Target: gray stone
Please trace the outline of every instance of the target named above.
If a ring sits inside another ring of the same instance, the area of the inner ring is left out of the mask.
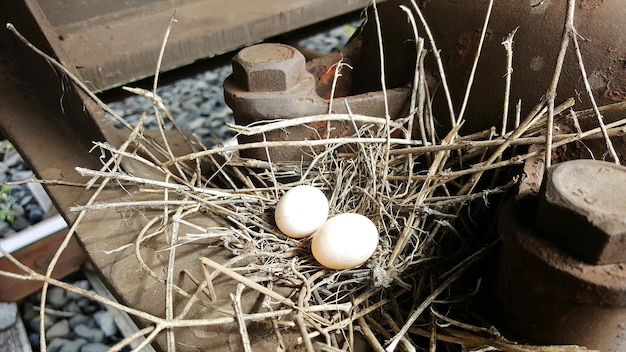
[[[91,328],[83,324],[79,324],[75,326],[74,331],[75,334],[80,337],[83,338],[89,342],[102,342],[104,339],[104,332],[99,329],[95,328]]]
[[[47,348],[48,352],[83,352],[83,347],[89,343],[83,339],[76,339],[72,340],[63,338],[58,338],[53,340],[48,343]]]
[[[199,96],[194,96],[182,103],[182,105],[183,109],[188,110],[193,110],[197,109],[197,106],[202,102],[203,98]]]
[[[21,181],[26,180],[32,177],[34,173],[30,170],[19,170],[21,171],[12,170],[11,173],[12,179],[16,181]]]
[[[28,220],[33,224],[37,223],[43,220],[45,213],[39,206],[34,206],[30,208],[28,212]]]
[[[32,331],[36,331],[39,332],[40,317],[37,314],[34,318],[29,321],[29,326]],[[46,330],[50,328],[56,321],[55,319],[47,315],[44,318],[44,327]]]
[[[57,338],[52,340],[47,344],[47,351],[50,352],[59,352],[64,345],[70,341],[67,339],[61,338]]]
[[[80,306],[74,301],[69,301],[63,308],[64,313],[65,312],[76,313],[81,313],[82,311]]]
[[[98,305],[94,302],[84,297],[76,301],[79,306],[80,306],[83,313],[83,314],[87,314],[90,315],[99,310],[100,309]]]
[[[15,230],[11,228],[9,224],[7,222],[1,221],[0,224],[0,238],[2,238],[12,233],[15,233]]]
[[[52,307],[56,309],[60,309],[66,304],[67,300],[64,290],[58,287],[52,287],[48,290],[47,297],[47,303],[49,303]]]
[[[91,286],[88,280],[84,279],[82,280],[78,280],[74,282],[73,281],[73,285],[77,287],[85,290],[89,290],[91,287]]]
[[[70,336],[71,332],[69,324],[69,321],[64,319],[59,321],[46,330],[46,340],[52,340],[58,338],[67,338]]]
[[[88,290],[91,288],[89,282],[86,280],[78,280],[74,282],[73,283],[74,286],[81,289]],[[70,300],[78,300],[83,297],[83,296],[78,293],[70,292],[68,292],[70,291],[66,292],[66,298]]]
[[[26,193],[18,202],[22,207],[27,207],[25,206],[32,202],[34,197],[33,198],[32,194]]]
[[[92,317],[82,314],[77,314],[72,317],[69,320],[70,327],[73,328],[78,325],[81,324],[88,325],[88,323],[92,318]]]
[[[17,165],[18,163],[22,162],[22,159],[20,155],[15,151],[10,151],[5,154],[5,156],[3,162],[9,167],[13,167]]]
[[[17,317],[17,303],[0,303],[0,331],[12,326],[15,324]]]
[[[23,230],[30,226],[31,224],[29,220],[26,217],[20,216],[15,219],[15,220],[12,225],[13,229],[18,232]]]
[[[19,217],[24,215],[25,214],[25,210],[23,206],[19,204],[16,203],[11,205],[11,210],[16,217]]]
[[[70,340],[63,344],[62,348],[57,352],[79,352],[83,346],[87,343],[87,341],[79,338],[80,339]]]
[[[115,322],[113,313],[104,309],[103,311],[99,311],[94,314],[94,319],[97,325],[102,331],[106,337],[114,336],[118,333],[118,328]]]
[[[88,343],[81,346],[80,352],[105,352],[109,350],[109,346],[106,345],[101,343]]]
[[[0,221],[0,238],[2,238],[6,237],[15,233],[15,231],[8,222]]]

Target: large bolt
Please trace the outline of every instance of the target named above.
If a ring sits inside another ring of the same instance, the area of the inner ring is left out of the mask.
[[[236,83],[242,88],[250,92],[276,92],[287,91],[297,85],[301,79],[301,75],[306,72],[305,65],[305,58],[298,50],[290,46],[282,44],[263,43],[244,48],[235,56],[232,63],[233,69],[233,77]]]
[[[577,258],[593,265],[599,265],[626,262],[626,167],[600,161],[578,159],[557,164],[547,169],[540,192],[536,220],[537,229],[546,237],[555,242],[557,246]]]

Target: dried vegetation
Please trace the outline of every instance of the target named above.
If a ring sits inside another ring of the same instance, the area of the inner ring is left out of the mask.
[[[80,213],[69,237],[86,214],[104,208],[146,209],[145,225],[125,248],[133,247],[139,270],[164,284],[166,309],[161,316],[145,313],[49,278],[56,260],[44,276],[22,266],[24,274],[0,273],[21,279],[45,281],[41,305],[45,305],[47,285],[58,285],[143,319],[146,326],[111,349],[117,352],[128,344],[137,351],[163,333],[170,352],[186,342],[178,339],[174,329],[237,324],[243,350],[252,351],[255,338],[250,322],[263,322],[273,333],[277,350],[356,351],[363,341],[374,351],[458,350],[471,351],[577,351],[585,349],[574,346],[528,346],[509,341],[480,317],[471,303],[481,287],[481,275],[469,272],[497,243],[492,220],[500,197],[519,182],[515,167],[531,157],[542,156],[542,151],[527,151],[526,145],[542,145],[547,148],[543,158],[548,166],[552,161],[552,151],[560,146],[589,139],[605,139],[609,155],[618,159],[609,137],[623,134],[624,120],[605,125],[601,118],[603,110],[624,110],[623,104],[595,108],[591,111],[573,112],[574,99],[554,102],[563,56],[571,42],[578,46],[573,20],[575,1],[571,1],[563,38],[562,53],[544,100],[526,116],[515,116],[515,129],[496,128],[466,136],[458,134],[464,120],[463,106],[458,114],[449,111],[453,128],[444,136],[437,137],[422,68],[423,57],[437,52],[430,33],[416,33],[418,55],[410,115],[393,121],[389,116],[326,115],[260,123],[250,126],[232,126],[239,134],[259,134],[305,122],[339,120],[353,122],[356,133],[342,138],[284,142],[267,141],[253,145],[233,145],[207,149],[188,139],[190,153],[176,154],[167,143],[160,143],[145,134],[142,124],[127,127],[131,132],[126,142],[118,146],[98,141],[94,146],[107,156],[101,170],[77,169],[82,174],[93,178],[85,187],[95,189],[89,202],[71,209]],[[309,252],[309,240],[293,240],[280,233],[272,222],[272,209],[283,192],[298,184],[316,185],[328,195],[332,215],[343,212],[357,212],[370,218],[377,225],[382,238],[374,256],[363,267],[342,271],[327,270],[316,263]],[[196,289],[186,290],[176,285],[178,272],[175,264],[181,249],[190,246],[212,246],[228,252],[228,261],[220,262],[210,257],[195,258],[203,277],[192,277]],[[252,147],[295,146],[321,146],[306,162],[290,163],[241,159],[237,151]],[[152,271],[142,256],[145,243],[159,237],[166,243],[167,261],[165,273]],[[160,122],[160,141],[167,141],[170,135],[161,127],[176,120],[153,92],[133,90],[154,101],[155,113]],[[149,200],[102,202],[99,197],[102,190],[117,187],[125,188],[129,193],[151,195]],[[569,125],[586,116],[598,117],[599,127],[587,131],[577,130],[567,134],[553,134],[555,125]],[[208,305],[226,301],[215,317],[196,318],[193,313],[199,302]],[[263,301],[257,311],[247,311],[245,293],[251,293]],[[503,42],[510,73],[515,31]],[[150,170],[152,178],[130,173],[123,166],[133,164]],[[417,29],[414,13],[420,14],[419,8],[405,9],[411,25]],[[231,282],[231,293],[213,284],[218,280]],[[502,92],[505,98],[503,127],[507,125],[508,92]],[[421,136],[411,136],[414,124],[420,126]],[[198,222],[199,213],[214,223]],[[112,117],[125,124],[122,118],[109,111]],[[486,30],[491,3],[485,18]]]

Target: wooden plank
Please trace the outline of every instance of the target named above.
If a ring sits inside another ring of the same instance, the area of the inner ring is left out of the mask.
[[[23,322],[19,314],[16,318],[16,322],[12,325],[3,330],[0,330],[0,348],[4,351],[12,351],[31,352],[32,350]]]
[[[31,140],[44,139],[55,134],[57,127],[65,131],[57,131],[66,135],[63,141],[72,145],[65,150],[69,156],[80,148],[80,152],[89,150],[93,141],[106,140],[114,144],[118,142],[112,126],[96,103],[73,85],[68,84],[68,79],[42,57],[36,54],[9,31],[5,29],[0,32],[0,60],[4,63],[0,67],[0,91],[7,92],[0,97],[0,109],[4,115],[3,128],[28,131],[31,120],[37,131],[29,131],[30,135],[24,137]],[[66,54],[57,37],[35,0],[21,0],[23,1],[0,2],[0,23],[11,23],[36,47],[63,64],[74,75],[80,77],[70,56]],[[45,160],[47,155],[37,155],[33,152],[23,152],[20,148],[24,149],[41,150],[42,144],[23,142],[14,144],[22,156],[29,157],[41,157],[46,164],[58,160]],[[48,117],[38,121],[40,110],[48,111]],[[17,137],[19,133],[12,133],[13,137]],[[57,145],[47,145],[49,149]]]
[[[82,76],[95,90],[102,90],[124,83],[153,75],[162,41],[171,17],[175,12],[176,23],[173,25],[162,66],[163,70],[170,70],[209,57],[234,50],[240,47],[341,15],[365,8],[371,0],[257,0],[253,3],[247,0],[135,0],[131,2],[121,1],[78,1],[38,0],[66,53],[68,53]]]
[[[64,238],[68,230],[63,230],[36,242],[24,248],[13,253],[13,256],[22,263],[40,273],[45,273],[49,264]],[[0,302],[16,302],[37,291],[42,288],[42,283],[38,281],[30,281],[14,279],[3,276],[0,276]],[[61,257],[52,276],[53,278],[60,279],[68,275],[77,271],[87,260],[87,256],[76,240],[72,238],[67,248]],[[3,271],[24,274],[19,268],[6,258],[0,259],[0,270]]]

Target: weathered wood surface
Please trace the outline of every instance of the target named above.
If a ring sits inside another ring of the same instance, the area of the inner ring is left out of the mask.
[[[3,330],[0,330],[0,350],[5,351],[10,351],[31,352],[32,350],[23,322],[18,314],[15,324]]]
[[[77,69],[94,90],[101,90],[134,80],[153,75],[164,36],[171,18],[175,17],[162,66],[163,70],[169,70],[212,56],[228,52],[249,44],[351,12],[365,8],[371,0],[257,0],[252,2],[248,0],[145,0],[122,1],[76,0],[71,1],[57,0],[38,0],[43,16],[55,33],[64,50],[68,53]]]

